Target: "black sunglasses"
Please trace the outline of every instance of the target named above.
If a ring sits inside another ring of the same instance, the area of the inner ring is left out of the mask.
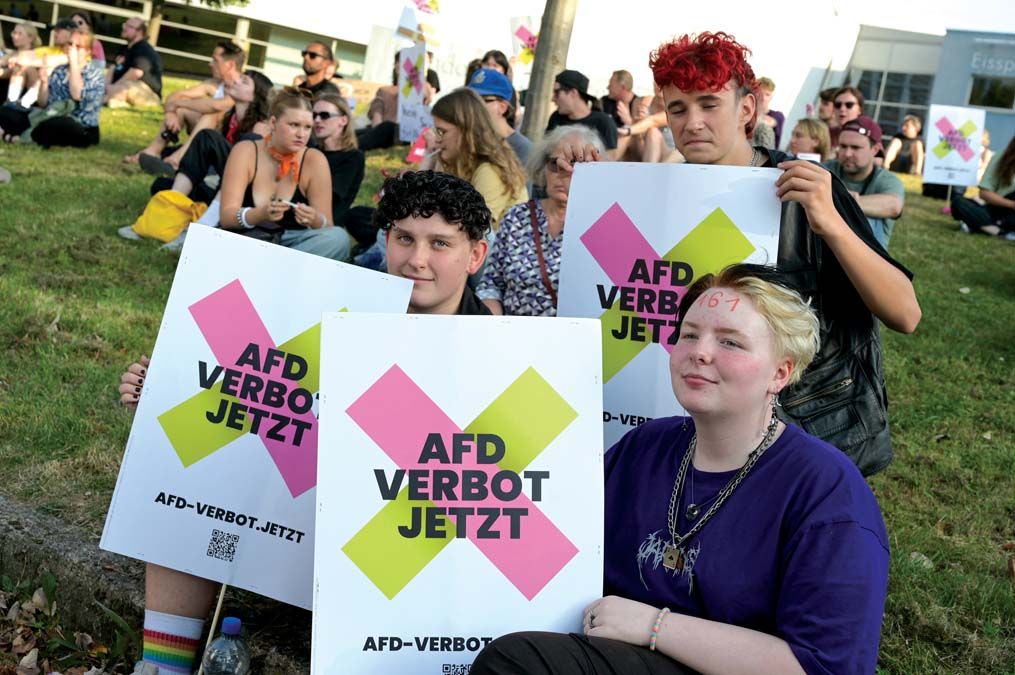
[[[302,57],[305,58],[309,57],[313,59],[323,59],[324,55],[309,50],[305,50],[301,52]]]
[[[858,103],[855,101],[836,101],[833,106],[837,109],[841,109],[844,107],[848,109],[852,109]]]
[[[312,116],[314,120],[320,119],[321,120],[327,120],[344,116],[342,113],[320,112],[313,112]]]

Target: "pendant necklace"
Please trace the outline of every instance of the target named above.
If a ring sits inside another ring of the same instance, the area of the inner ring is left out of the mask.
[[[763,439],[749,455],[745,463],[736,474],[716,495],[713,503],[701,518],[685,534],[680,535],[677,530],[677,514],[687,472],[695,453],[697,436],[693,436],[681,462],[672,492],[668,510],[668,524],[671,541],[665,546],[663,554],[663,567],[669,571],[683,572],[687,561],[687,552],[685,544],[698,533],[723,505],[741,483],[764,453],[773,443],[779,420],[774,409]],[[688,520],[695,520],[703,505],[692,504],[688,505],[685,515]]]

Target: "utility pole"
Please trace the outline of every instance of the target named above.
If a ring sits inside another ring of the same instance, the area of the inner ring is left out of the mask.
[[[534,142],[538,142],[542,138],[551,110],[551,99],[554,77],[559,72],[565,68],[578,0],[546,0],[532,72],[527,93],[522,133]]]

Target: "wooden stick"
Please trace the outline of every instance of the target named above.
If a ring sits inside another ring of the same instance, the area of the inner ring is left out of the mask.
[[[222,608],[225,594],[227,588],[227,584],[222,584],[218,598],[216,608],[213,616],[211,628],[205,646],[206,653],[214,638]],[[201,663],[196,675],[203,675],[203,664],[204,656],[202,655]]]

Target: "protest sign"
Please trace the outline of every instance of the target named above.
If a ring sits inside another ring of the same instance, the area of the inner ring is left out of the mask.
[[[400,15],[395,34],[415,42],[427,42],[433,47],[438,46],[439,21],[440,17],[439,4],[434,0],[408,0]]]
[[[101,548],[242,588],[307,608],[311,606],[317,445],[320,316],[326,310],[405,312],[411,292],[411,282],[211,228],[192,226],[182,251],[106,520]]]
[[[328,314],[322,320],[321,426],[312,672],[353,674],[466,672],[480,649],[497,636],[519,630],[580,631],[582,608],[602,594],[603,486],[599,326],[592,320]],[[355,361],[342,358],[347,352],[360,355]]]
[[[976,185],[982,142],[982,134],[985,124],[985,110],[977,108],[969,108],[932,104],[928,112],[927,136],[923,175],[923,182],[928,183],[964,186]]]
[[[688,286],[699,277],[740,261],[776,264],[781,207],[773,184],[782,171],[774,169],[694,165],[605,163],[577,165],[570,192],[561,265],[558,316],[599,318],[602,329],[605,444],[608,449],[627,431],[650,419],[682,413],[671,389],[668,360],[676,336],[677,307]]]
[[[401,141],[411,142],[418,138],[425,128],[432,126],[432,119],[429,108],[424,102],[425,95],[427,59],[425,43],[420,42],[399,51],[398,60],[398,109],[399,137]]]

